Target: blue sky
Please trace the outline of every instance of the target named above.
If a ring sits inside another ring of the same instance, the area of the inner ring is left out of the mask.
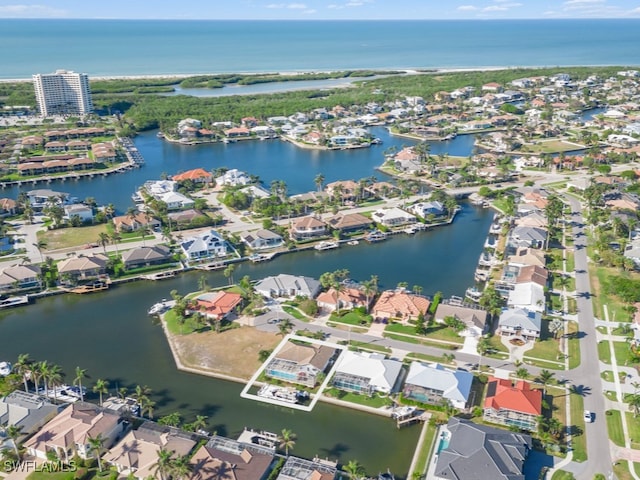
[[[174,0],[36,0],[37,3],[22,3],[18,0],[0,0],[0,18],[117,18],[140,19],[386,19],[498,19],[521,18],[640,18],[640,0],[287,0],[192,0],[188,2],[178,2]]]

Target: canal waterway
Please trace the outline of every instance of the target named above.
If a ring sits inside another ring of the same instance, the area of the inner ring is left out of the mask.
[[[188,420],[197,414],[209,416],[210,428],[223,435],[235,436],[246,426],[274,431],[290,427],[300,438],[293,453],[309,457],[317,454],[344,461],[357,458],[371,474],[389,468],[401,477],[406,474],[418,434],[418,428],[412,427],[400,430],[388,419],[321,403],[310,413],[303,413],[239,398],[241,385],[177,371],[161,328],[146,315],[147,307],[167,296],[172,289],[185,293],[196,289],[201,272],[190,272],[162,282],[135,282],[114,287],[107,292],[83,296],[64,295],[40,299],[34,304],[0,313],[0,358],[10,360],[27,351],[35,359],[44,359],[62,366],[70,383],[76,365],[89,370],[89,385],[99,378],[108,379],[112,391],[119,386],[133,387],[137,384],[145,384],[153,388],[158,416],[179,410]],[[427,295],[439,290],[446,295],[463,294],[465,288],[472,283],[474,269],[493,215],[490,210],[473,207],[466,203],[453,224],[413,235],[399,234],[384,242],[371,245],[364,243],[324,252],[305,252],[283,255],[268,263],[239,265],[235,277],[249,275],[254,279],[277,273],[303,274],[317,277],[323,272],[346,267],[354,279],[365,279],[377,274],[382,287],[393,287],[400,281],[422,286]],[[211,286],[222,286],[228,282],[221,272],[206,272],[207,278]]]
[[[164,174],[170,175],[198,167],[210,170],[220,167],[237,168],[251,174],[258,175],[267,187],[273,179],[286,181],[289,194],[301,193],[316,189],[313,178],[319,173],[323,173],[326,182],[375,176],[379,179],[389,178],[376,169],[383,163],[385,150],[391,147],[399,148],[416,144],[415,140],[390,135],[385,127],[373,127],[371,132],[383,141],[382,145],[359,149],[324,151],[300,148],[290,143],[275,139],[264,141],[244,141],[231,144],[218,143],[195,145],[182,145],[168,142],[156,137],[156,131],[144,132],[134,139],[136,146],[145,158],[145,163],[142,167],[120,174],[90,179],[60,181],[49,184],[41,184],[37,187],[26,184],[21,187],[5,188],[1,195],[16,198],[20,190],[30,190],[34,188],[49,188],[66,192],[82,200],[87,197],[94,197],[99,204],[113,204],[120,213],[132,205],[131,194],[147,180],[159,179]],[[452,140],[443,142],[431,142],[431,154],[436,155],[443,153],[458,156],[468,156],[473,148],[474,137],[470,135],[461,135]]]

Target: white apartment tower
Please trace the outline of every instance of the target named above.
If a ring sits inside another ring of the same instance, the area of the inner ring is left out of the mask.
[[[64,70],[58,70],[52,74],[37,74],[33,75],[34,88],[39,111],[42,116],[48,116],[58,114],[69,114],[82,115],[90,113],[93,109],[90,89],[87,75]]]

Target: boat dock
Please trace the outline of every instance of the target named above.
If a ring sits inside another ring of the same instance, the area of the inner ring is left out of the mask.
[[[171,270],[169,271],[165,271],[144,275],[141,277],[148,280],[153,280],[155,281],[174,277],[176,274],[176,270]]]
[[[69,290],[72,293],[82,294],[89,293],[106,290],[109,288],[109,284],[105,282],[98,281],[91,284],[84,285],[73,288]]]
[[[402,427],[411,425],[415,423],[421,423],[426,421],[430,418],[430,414],[427,412],[423,412],[418,415],[415,411],[412,415],[404,418],[398,417],[396,420],[396,424],[398,429],[402,428]]]
[[[0,301],[0,308],[5,308],[22,305],[25,305],[29,303],[29,297],[26,295],[22,296],[17,296],[9,297]]]

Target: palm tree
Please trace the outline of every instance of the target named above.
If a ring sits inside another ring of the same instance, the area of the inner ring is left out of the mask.
[[[358,479],[364,477],[364,469],[360,463],[356,460],[350,460],[347,464],[343,466],[343,470],[347,473],[350,478],[354,479]]]
[[[21,376],[24,383],[25,392],[28,392],[28,384],[27,379],[33,367],[33,363],[30,358],[28,354],[20,354],[16,363],[14,366],[14,370],[17,374]]]
[[[145,225],[139,228],[139,230],[140,234],[142,238],[143,246],[147,245],[145,240],[147,236],[151,234],[151,230],[150,230],[149,226]]]
[[[111,243],[115,245],[116,251],[116,255],[119,256],[119,252],[118,245],[122,238],[120,234],[117,232],[113,232],[110,236],[109,238]]]
[[[33,246],[37,249],[39,254],[41,258],[41,262],[44,263],[44,259],[42,251],[46,249],[48,243],[44,240],[39,240],[35,243],[33,243]]]
[[[6,436],[12,440],[13,445],[15,453],[18,459],[20,459],[20,453],[18,445],[18,439],[22,434],[22,426],[12,425],[8,425],[5,429]]]
[[[549,332],[553,334],[555,340],[556,338],[557,340],[558,332],[561,332],[564,328],[564,326],[563,322],[557,319],[555,319],[550,322],[548,326]]]
[[[58,398],[57,397],[57,391],[55,388],[61,385],[64,374],[63,375],[62,368],[58,365],[51,365],[47,371],[45,376],[45,380],[48,384],[49,387],[54,389],[54,399]]]
[[[103,404],[103,394],[109,393],[108,392],[109,381],[102,379],[97,379],[95,384],[92,389],[94,393],[98,393],[99,394],[99,398],[100,406],[104,405]]]
[[[180,455],[171,461],[171,478],[173,479],[180,480],[189,477],[189,476],[193,469],[193,465],[191,463],[188,455]]]
[[[289,319],[284,319],[284,320],[280,322],[278,326],[279,330],[278,334],[283,336],[283,337],[290,333],[292,330],[294,325],[293,324]]]
[[[79,389],[81,401],[84,401],[82,379],[87,377],[86,372],[88,371],[85,369],[81,369],[81,368],[77,366],[75,370],[75,377],[73,381],[73,385],[77,385]]]
[[[325,179],[325,176],[321,173],[320,173],[315,176],[314,181],[315,184],[317,188],[318,192],[322,191]]]
[[[236,268],[234,264],[230,264],[224,269],[223,274],[228,280],[229,281],[229,285],[233,284],[233,274]]]
[[[531,375],[525,367],[519,367],[515,372],[515,376],[520,379],[525,380]]]
[[[546,394],[546,387],[551,381],[554,376],[554,373],[549,371],[550,370],[543,369],[538,376],[538,378],[539,382],[543,384]]]
[[[280,448],[285,448],[285,455],[289,456],[288,455],[289,449],[293,449],[295,445],[296,441],[296,435],[292,431],[287,429],[283,429],[279,438],[279,444]]]
[[[88,437],[88,442],[90,449],[95,455],[98,462],[99,472],[102,472],[102,466],[101,455],[105,438],[103,438],[101,433],[98,433],[95,437],[90,435]]]
[[[136,400],[139,407],[142,408],[142,404],[147,400],[152,391],[148,386],[144,386],[136,385],[135,390],[133,396]]]
[[[105,232],[100,232],[98,236],[98,242],[103,248],[104,253],[106,256],[106,245],[109,243],[110,239],[109,235]]]
[[[207,416],[197,415],[195,421],[191,423],[191,425],[196,432],[200,430],[204,430],[206,428],[207,424],[208,417]]]
[[[161,448],[157,453],[157,459],[154,468],[155,472],[160,475],[160,479],[163,480],[170,474],[172,465],[172,460],[173,452]]]
[[[153,413],[155,408],[156,402],[152,401],[148,398],[145,397],[142,404],[141,409],[141,415],[144,415],[145,411],[147,414],[149,419],[153,419]]]
[[[45,392],[45,396],[48,396],[48,385],[47,378],[50,367],[50,365],[45,359],[37,364],[38,376],[43,380]],[[36,391],[37,389],[37,383],[36,385]]]

